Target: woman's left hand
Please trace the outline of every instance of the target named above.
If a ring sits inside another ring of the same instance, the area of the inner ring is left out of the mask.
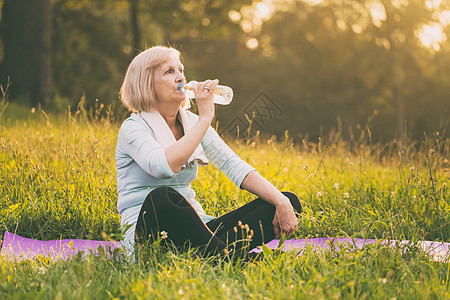
[[[281,194],[284,199],[279,200],[276,205],[276,209],[274,217],[272,224],[273,224],[275,236],[277,239],[281,238],[283,232],[284,233],[287,238],[293,233],[296,228],[298,224],[298,220],[295,214],[294,209],[291,204],[289,199],[285,196]]]

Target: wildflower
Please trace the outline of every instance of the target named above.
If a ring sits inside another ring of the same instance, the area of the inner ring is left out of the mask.
[[[178,291],[179,296],[180,295],[184,295],[182,294],[184,293],[182,289],[180,288]]]
[[[317,191],[317,197],[321,197],[323,194],[323,193],[319,191],[318,193]]]
[[[226,286],[224,282],[222,285],[222,288],[225,288]]]
[[[168,237],[168,233],[166,231],[162,231],[160,232],[161,236],[161,239],[167,239]]]
[[[344,193],[343,196],[344,194],[344,198],[348,199],[349,197],[349,193]]]
[[[334,183],[334,185],[333,185],[335,189],[338,189],[339,188],[339,184],[338,183]]]
[[[379,277],[378,282],[385,284],[387,281],[387,279],[385,278],[380,278]]]

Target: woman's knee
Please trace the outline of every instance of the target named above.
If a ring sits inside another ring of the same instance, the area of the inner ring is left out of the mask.
[[[302,207],[300,201],[298,197],[295,193],[288,191],[283,191],[282,194],[286,196],[290,200],[291,204],[298,213],[301,213],[302,211]]]
[[[171,187],[163,186],[165,187],[159,187],[155,189],[150,193],[148,197],[151,197],[152,201],[155,202],[161,202],[165,205],[171,204],[172,205],[178,207],[189,207],[190,205],[183,195],[182,195],[177,191]]]

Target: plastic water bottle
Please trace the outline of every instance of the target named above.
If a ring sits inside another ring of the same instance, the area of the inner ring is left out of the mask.
[[[228,105],[232,100],[233,96],[233,92],[232,88],[228,87],[229,86],[218,85],[215,90],[214,93],[214,103],[222,105]],[[196,98],[193,90],[194,88],[198,83],[197,81],[191,81],[186,84],[182,83],[179,84],[178,89],[179,91],[184,92],[187,96],[188,98],[192,99]]]

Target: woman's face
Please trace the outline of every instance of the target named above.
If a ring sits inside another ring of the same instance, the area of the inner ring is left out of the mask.
[[[178,103],[179,106],[186,98],[185,94],[177,89],[180,83],[185,83],[186,81],[184,74],[184,67],[178,58],[174,56],[170,56],[164,63],[155,70],[155,76],[154,78],[156,99],[159,105],[165,103]]]

